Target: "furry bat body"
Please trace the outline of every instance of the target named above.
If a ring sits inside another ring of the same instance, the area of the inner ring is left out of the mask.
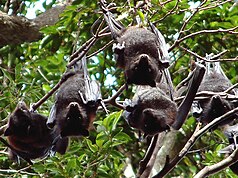
[[[165,68],[168,63],[162,63],[158,48],[159,48],[158,40],[155,34],[149,30],[145,28],[141,27],[133,27],[135,26],[122,30],[117,39],[118,44],[113,46],[114,53],[118,66],[124,69],[126,81],[129,84],[133,83],[139,85],[149,85],[155,88],[156,84],[155,81],[162,76],[160,70]]]
[[[54,147],[53,144],[54,141],[57,136],[56,130],[51,130],[47,128],[46,123],[47,119],[46,117],[34,112],[30,112],[24,102],[20,102],[14,111],[9,118],[8,125],[4,133],[7,138],[8,142],[11,147],[9,150],[9,158],[16,160],[18,155],[24,159],[28,160],[45,157],[52,151],[57,152],[64,154],[68,144],[68,140],[58,139]]]
[[[209,123],[216,118],[224,114],[234,108],[234,107],[233,103],[225,99],[222,99],[219,95],[215,95],[209,99],[202,100],[198,101],[198,108],[200,104],[200,108],[196,110],[200,110],[200,114],[199,112],[194,112],[194,114],[201,122],[206,124]],[[226,90],[233,85],[231,83],[222,70],[219,62],[207,62],[206,65],[206,71],[205,76],[199,88],[198,92],[204,91],[221,92],[225,91]],[[222,125],[231,122],[230,118],[229,121],[223,121],[225,122],[220,124]],[[229,93],[231,94],[235,94],[233,90]]]
[[[177,113],[177,106],[175,102],[171,101],[171,99],[161,89],[156,87],[152,88],[148,88],[144,89],[138,89],[138,91],[134,96],[130,105],[131,106],[127,106],[125,113],[126,119],[131,127],[133,127],[141,131],[147,135],[151,135],[151,136],[163,131],[168,130],[169,130],[171,125],[174,123]]]
[[[96,81],[91,81],[88,76],[86,64],[86,58],[83,58],[82,61],[79,61],[74,71],[70,71],[65,75],[69,76],[67,80],[62,84],[59,90],[56,95],[56,100],[54,105],[51,110],[50,116],[46,124],[52,129],[55,125],[59,130],[61,137],[74,136],[89,136],[89,130],[96,116],[96,112],[99,105],[101,101],[101,95],[99,86]]]
[[[114,55],[118,66],[124,70],[125,78],[127,84],[148,85],[155,87],[157,79],[161,77],[161,71],[169,66],[169,63],[163,54],[164,50],[166,50],[162,48],[166,47],[165,41],[163,36],[153,24],[150,24],[151,28],[138,27],[134,26],[126,28],[119,22],[115,20],[112,13],[108,11],[102,3],[101,4],[104,13],[104,17],[107,23],[112,34],[112,38],[117,42],[113,46]]]
[[[156,85],[156,87],[144,86],[139,86],[136,93],[133,98],[129,103],[125,103],[126,107],[126,112],[125,110],[124,115],[130,126],[136,128],[145,133],[145,135],[154,135],[158,133],[163,131],[168,130],[172,127],[177,130],[180,128],[186,119],[188,114],[194,98],[201,82],[206,69],[201,65],[197,65],[194,71],[191,73],[192,77],[188,84],[188,87],[186,95],[184,99],[179,106],[173,101],[173,91],[172,82],[166,68],[163,73],[161,80]]]

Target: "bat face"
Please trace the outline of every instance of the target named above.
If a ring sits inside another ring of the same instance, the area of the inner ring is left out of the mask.
[[[135,27],[133,26],[123,30],[117,39],[118,44],[114,45],[113,49],[118,66],[124,69],[125,73],[125,77],[128,84],[133,83],[139,85],[149,85],[155,87],[156,78],[160,76],[160,70],[167,67],[168,63],[162,63],[158,48],[158,44],[157,40],[156,35],[149,30],[139,27]]]
[[[202,109],[203,107],[203,111],[201,114],[199,118],[200,121],[206,124],[210,123],[210,122],[216,118],[221,116],[227,112],[231,110],[232,110],[233,106],[230,102],[222,98],[218,95],[216,95],[211,98],[211,99],[206,101],[200,102]],[[229,119],[228,119],[220,124],[221,125],[223,125],[228,123],[232,121]]]
[[[89,134],[88,130],[87,130],[89,126],[89,120],[87,117],[87,115],[83,116],[82,115],[81,113],[86,113],[86,111],[76,102],[71,102],[67,108],[66,114],[67,114],[64,118],[64,120],[61,120],[60,127],[61,125],[61,131],[60,133],[61,137],[72,136],[76,136],[80,135],[84,136],[88,136]]]
[[[177,108],[176,103],[175,103],[168,98],[163,91],[162,91],[158,88],[152,88],[148,89],[145,89],[140,91],[133,97],[131,106],[128,106],[125,111],[124,114],[129,125],[132,127],[136,128],[141,131],[147,135],[154,135],[160,132],[162,132],[166,130],[169,130],[170,126],[173,124],[177,114]]]
[[[28,109],[25,103],[20,102],[14,111],[9,118],[8,125],[4,133],[5,136],[7,136],[7,139],[10,146],[9,155],[10,158],[15,159],[19,156],[25,159],[34,159],[43,157],[48,155],[48,154],[51,149],[53,140],[57,137],[51,130],[47,128],[46,123],[47,118],[37,113],[31,112]],[[61,148],[61,144],[58,142],[58,148]]]

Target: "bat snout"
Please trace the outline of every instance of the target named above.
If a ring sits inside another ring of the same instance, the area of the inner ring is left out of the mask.
[[[141,54],[139,57],[139,65],[145,66],[144,67],[149,65],[149,56],[146,54]]]

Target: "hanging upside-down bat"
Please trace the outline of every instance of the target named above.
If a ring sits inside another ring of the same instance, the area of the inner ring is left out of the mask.
[[[112,37],[116,42],[113,46],[113,50],[116,61],[118,67],[124,69],[125,78],[127,84],[148,85],[155,87],[157,78],[161,78],[161,71],[169,66],[168,60],[164,54],[164,49],[160,46],[166,46],[164,38],[157,28],[150,22],[150,28],[132,26],[132,27],[125,28],[122,24],[114,19],[113,15],[105,6],[101,1],[101,5],[104,15],[104,17],[108,25],[112,35]]]
[[[173,100],[173,96],[171,87],[169,84],[170,82],[166,80],[170,79],[169,73],[163,72],[162,78],[158,84],[157,82],[157,87],[152,88],[148,86],[139,86],[136,93],[133,98],[132,101],[128,100],[125,103],[126,110],[124,113],[125,118],[130,126],[135,128],[142,132],[146,135],[150,135],[152,136],[156,134],[170,129],[170,127],[177,130],[181,127],[187,117],[194,98],[201,82],[205,71],[205,67],[198,65],[192,73],[192,77],[189,83],[187,93],[184,99],[181,104],[177,108],[177,104]]]
[[[89,75],[87,70],[86,61],[86,57],[84,56],[81,61],[78,62],[74,67],[74,71],[69,71],[66,73],[67,79],[60,87],[60,88],[56,95],[56,100],[51,110],[49,118],[47,122],[48,127],[53,128],[55,125],[59,129],[60,137],[75,136],[89,136],[89,130],[92,126],[92,122],[93,122],[96,116],[96,112],[99,105],[102,101],[99,84],[95,81],[89,79]]]
[[[198,118],[198,120],[205,124],[209,123],[216,118],[220,116],[233,109],[234,108],[234,104],[232,102],[222,98],[218,95],[215,95],[208,99],[196,101],[196,107],[193,108],[193,112],[194,116]],[[222,92],[226,90],[233,85],[231,83],[230,81],[225,74],[222,69],[219,62],[206,62],[206,72],[203,80],[199,88],[198,92],[204,91],[221,92]],[[232,121],[232,117],[231,119],[228,119],[220,124],[218,125],[224,125],[222,124],[228,123]],[[229,94],[235,94],[235,90],[231,90]]]
[[[147,87],[143,89],[139,87],[138,86],[137,91],[132,100],[126,108],[124,115],[125,116],[128,123],[131,127],[136,128],[141,131],[147,135],[154,135],[160,132],[167,130],[169,130],[173,123],[174,123],[177,113],[177,106],[175,102],[170,99],[168,95],[162,90],[159,88],[155,87],[151,88],[152,87]]]
[[[18,156],[24,159],[31,164],[31,159],[41,158],[47,156],[51,152],[58,152],[64,154],[67,148],[68,144],[68,140],[62,139],[58,139],[55,143],[55,145],[52,144],[57,136],[57,130],[50,130],[46,125],[47,118],[37,113],[29,111],[29,110],[24,102],[19,102],[15,110],[10,116],[7,127],[3,135],[7,137],[8,143],[5,145],[9,146],[9,157],[14,160],[17,160]]]

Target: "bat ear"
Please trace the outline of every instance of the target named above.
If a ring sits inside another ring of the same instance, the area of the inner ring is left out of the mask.
[[[159,62],[162,69],[165,69],[169,67],[169,65],[170,65],[168,60],[161,60],[163,61],[160,60]]]
[[[9,136],[13,135],[12,129],[9,128],[11,127],[7,127],[4,133],[4,136]]]

